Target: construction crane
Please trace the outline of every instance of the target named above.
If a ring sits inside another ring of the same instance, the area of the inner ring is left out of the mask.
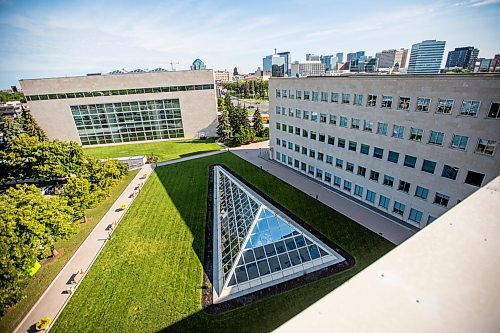
[[[171,69],[173,71],[175,71],[175,69],[173,65],[175,64],[179,64],[179,62],[173,62],[173,60],[170,61]]]

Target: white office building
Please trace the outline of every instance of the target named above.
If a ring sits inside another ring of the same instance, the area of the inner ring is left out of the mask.
[[[83,145],[109,144],[144,141],[187,138],[210,137],[216,136],[217,118],[217,106],[213,70],[194,70],[192,71],[150,71],[118,72],[114,74],[71,77],[19,80],[34,118],[50,139],[58,139],[77,142]]]
[[[413,229],[422,228],[485,184],[500,174],[500,159],[497,148],[500,137],[500,75],[488,74],[442,75],[421,75],[398,76],[360,75],[329,77],[270,79],[270,104],[271,154],[273,159],[321,183],[334,191]]]

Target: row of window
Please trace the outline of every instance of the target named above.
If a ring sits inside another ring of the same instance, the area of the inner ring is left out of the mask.
[[[381,194],[377,195],[375,191],[369,189],[365,189],[362,185],[356,184],[349,180],[340,177],[329,172],[291,157],[277,150],[274,158],[284,164],[295,168],[312,177],[323,182],[338,188],[375,206],[393,213],[401,218],[419,226],[422,224],[423,215],[423,211],[413,207],[408,210],[405,204],[396,200],[391,204],[391,199]],[[447,207],[450,197],[436,191],[434,198],[433,203],[442,206]],[[415,196],[426,200],[430,191],[424,187],[417,186],[415,192]],[[408,193],[411,185],[401,180],[398,189]],[[384,184],[392,187],[394,180],[392,177],[385,175]],[[428,215],[427,224],[435,220],[435,217]],[[370,177],[372,177],[373,172],[372,170]],[[405,216],[407,210],[408,214]]]
[[[165,139],[180,138],[184,137],[181,109],[173,107],[179,107],[179,99],[165,99],[167,100],[147,101],[138,101],[122,103],[113,103],[70,106],[71,111],[82,145],[87,145],[117,143]]]
[[[105,96],[126,95],[145,94],[149,93],[172,92],[214,89],[214,84],[204,84],[200,85],[167,86],[161,87],[141,88],[133,89],[111,90],[90,91],[84,92],[78,92],[58,93],[52,94],[30,95],[25,96],[27,101],[49,100],[56,99],[71,99],[76,98],[99,97]]]
[[[406,137],[409,140],[417,142],[423,142],[424,138],[424,129],[414,127],[410,127],[409,134],[405,136],[406,127],[394,123],[390,133],[388,124],[383,122],[378,122],[375,131],[373,122],[365,120],[361,125],[361,120],[356,118],[351,118],[351,122],[350,129],[361,129],[364,131],[386,136],[390,134],[393,138],[402,139]],[[498,141],[484,138],[479,138],[474,151],[476,153],[487,155],[493,155]],[[470,140],[469,136],[458,134],[453,134],[448,146],[453,149],[467,150],[468,144]],[[445,132],[431,130],[427,139],[427,143],[440,146],[444,146],[445,136]],[[295,133],[297,135],[301,135],[300,128],[295,127],[295,132],[293,126],[276,122],[276,129],[291,133]],[[309,120],[309,111],[295,110],[295,117],[298,114],[304,114],[303,119]],[[348,128],[348,118],[341,116],[339,126]],[[319,119],[320,123],[327,123],[327,114],[319,113]],[[329,123],[333,125],[337,125],[337,117],[334,115],[329,115]],[[312,111],[311,119],[318,119],[318,113]],[[324,142],[325,134],[319,134],[320,141]],[[316,140],[316,132],[311,131],[312,139]],[[307,137],[307,130],[303,130],[302,135]]]
[[[351,104],[351,94],[349,93],[305,91],[296,90],[294,95],[292,91],[276,89],[276,97],[280,98],[301,99],[306,100],[345,104]],[[395,105],[397,110],[409,110],[412,102],[412,97],[400,96],[395,101],[393,96],[386,95],[382,95],[380,99],[378,95],[372,94],[367,94],[366,103],[363,102],[364,94],[353,94],[354,98],[352,100],[354,105],[362,106],[363,104],[367,107],[376,107],[378,104],[381,108],[392,109]],[[476,100],[467,100],[463,99],[461,104],[459,114],[465,116],[477,116],[479,111],[481,102]],[[455,103],[454,99],[439,98],[435,107],[435,112],[442,114],[451,114]],[[413,110],[417,112],[429,112],[431,109],[431,98],[425,97],[417,97]],[[500,102],[492,102],[487,117],[489,118],[500,119]]]
[[[276,146],[280,146],[325,163],[329,165],[335,165],[336,168],[344,169],[344,165],[346,171],[354,173],[354,164],[349,162],[344,163],[344,160],[340,158],[335,158],[331,155],[311,149],[276,137]],[[464,183],[478,187],[482,185],[485,175],[474,171],[468,170]],[[444,164],[440,173],[441,177],[452,180],[456,180],[459,173],[459,168],[455,166]],[[421,171],[431,174],[435,174],[437,167],[437,162],[424,158],[419,167]],[[417,168],[417,157],[406,154],[401,158],[404,167]],[[400,160],[400,153],[398,152],[389,150],[386,161],[397,164]],[[382,159],[384,152],[382,148],[374,147],[373,153],[373,157]],[[366,144],[361,144],[359,153],[367,155],[370,155],[370,146]],[[369,179],[379,183],[379,171],[371,170]],[[357,152],[357,142],[349,141],[347,146],[349,150]],[[366,168],[362,166],[358,166],[357,175],[364,177],[366,176]],[[385,177],[383,184],[392,186],[394,182],[386,182]],[[346,147],[344,138],[338,140],[344,140],[339,147],[342,148]],[[407,189],[402,191],[408,193],[409,189],[409,184]]]

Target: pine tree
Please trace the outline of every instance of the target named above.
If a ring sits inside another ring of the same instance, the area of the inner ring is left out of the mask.
[[[229,114],[228,110],[224,109],[220,117],[219,118],[219,123],[217,129],[217,135],[219,136],[219,140],[223,142],[224,142],[230,139],[232,131],[231,130],[231,125],[229,119]]]
[[[259,108],[256,108],[255,112],[254,113],[252,121],[253,125],[253,127],[256,136],[260,137],[262,136],[263,128],[263,123],[261,118],[261,114]]]

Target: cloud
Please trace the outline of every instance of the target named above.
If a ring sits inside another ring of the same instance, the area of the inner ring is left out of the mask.
[[[456,6],[476,7],[478,7],[500,3],[500,0],[467,0],[469,1],[464,1],[453,4]]]

